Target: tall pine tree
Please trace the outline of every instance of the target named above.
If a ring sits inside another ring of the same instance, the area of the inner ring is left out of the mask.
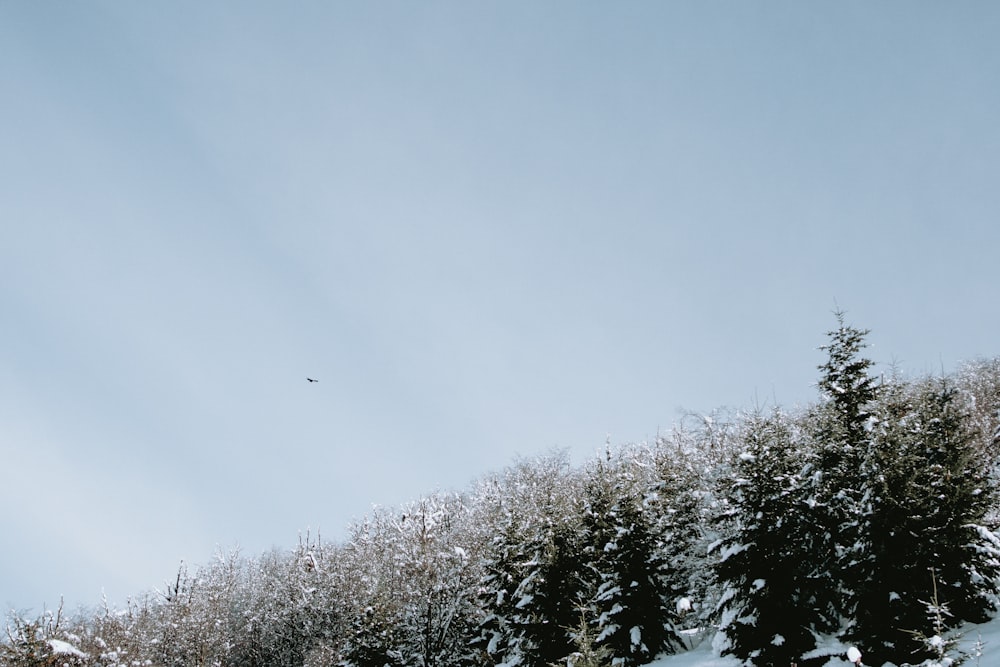
[[[872,411],[878,388],[869,371],[874,363],[861,355],[869,332],[844,324],[844,312],[836,312],[838,328],[828,333],[829,342],[820,348],[827,352],[827,361],[819,367],[821,374],[818,384],[822,398],[813,418],[814,456],[805,471],[809,485],[807,502],[811,510],[810,548],[812,552],[812,573],[802,582],[816,602],[817,632],[832,632],[839,628],[843,619],[852,617],[858,594],[867,584],[871,573],[866,568],[865,524],[870,513],[868,489],[864,483],[871,440]]]
[[[628,667],[645,664],[662,652],[675,650],[682,643],[667,615],[664,571],[666,567],[655,531],[655,520],[645,492],[645,483],[633,462],[626,459],[610,465],[600,463],[591,471],[591,480],[587,487],[587,502],[584,513],[585,553],[590,571],[591,609],[597,646],[606,648],[616,663]]]
[[[751,414],[744,426],[744,446],[734,462],[732,473],[720,491],[726,509],[722,517],[725,537],[712,547],[718,558],[714,566],[715,576],[723,591],[720,606],[720,631],[715,643],[721,653],[736,656],[745,664],[763,666],[793,664],[816,645],[811,628],[817,623],[813,617],[814,603],[803,583],[810,575],[808,546],[810,542],[803,523],[800,447],[789,419],[775,411],[771,415]]]

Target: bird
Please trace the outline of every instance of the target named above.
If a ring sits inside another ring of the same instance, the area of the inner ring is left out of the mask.
[[[318,380],[311,378],[308,377],[306,378],[308,382],[313,383],[319,382]]]

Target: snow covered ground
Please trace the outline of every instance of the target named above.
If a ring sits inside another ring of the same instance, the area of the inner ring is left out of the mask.
[[[1000,665],[1000,615],[987,624],[965,626],[962,631],[962,648],[969,657],[965,665],[972,667],[995,667]],[[665,657],[651,663],[650,667],[739,667],[739,661],[729,657],[721,658],[713,654],[711,646],[711,636],[701,640],[693,650],[677,655]],[[839,659],[831,657],[826,667],[851,667],[846,657],[846,648]],[[981,651],[977,650],[977,643],[981,647]]]

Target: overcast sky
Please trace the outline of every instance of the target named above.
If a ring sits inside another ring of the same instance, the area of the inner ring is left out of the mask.
[[[196,566],[238,543],[246,556],[293,545],[307,528],[335,542],[374,505],[395,506],[436,489],[460,490],[485,473],[563,447],[582,463],[605,445],[648,440],[690,411],[814,401],[819,350],[838,304],[856,326],[872,329],[870,357],[914,374],[954,370],[964,360],[1000,355],[1000,41],[1000,4],[984,2],[443,2],[91,2],[0,2],[0,605],[22,609],[116,601],[164,584],[183,560]]]

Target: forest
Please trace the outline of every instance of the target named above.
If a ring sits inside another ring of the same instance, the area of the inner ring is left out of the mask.
[[[826,338],[815,402],[792,410],[774,406],[689,416],[651,442],[611,446],[580,466],[558,451],[520,460],[474,481],[462,492],[434,492],[397,508],[376,508],[335,544],[306,533],[295,546],[252,556],[221,550],[210,563],[182,566],[163,588],[136,595],[120,608],[105,603],[70,614],[59,608],[32,616],[10,611],[0,646],[0,665],[143,666],[482,667],[636,667],[703,642],[748,666],[823,665],[830,637],[861,649],[865,665],[959,664],[953,632],[964,623],[986,621],[997,611],[1000,580],[998,465],[1000,458],[1000,359],[975,360],[940,376],[909,377],[894,371],[878,374],[865,353],[867,331],[848,325],[841,313]]]

